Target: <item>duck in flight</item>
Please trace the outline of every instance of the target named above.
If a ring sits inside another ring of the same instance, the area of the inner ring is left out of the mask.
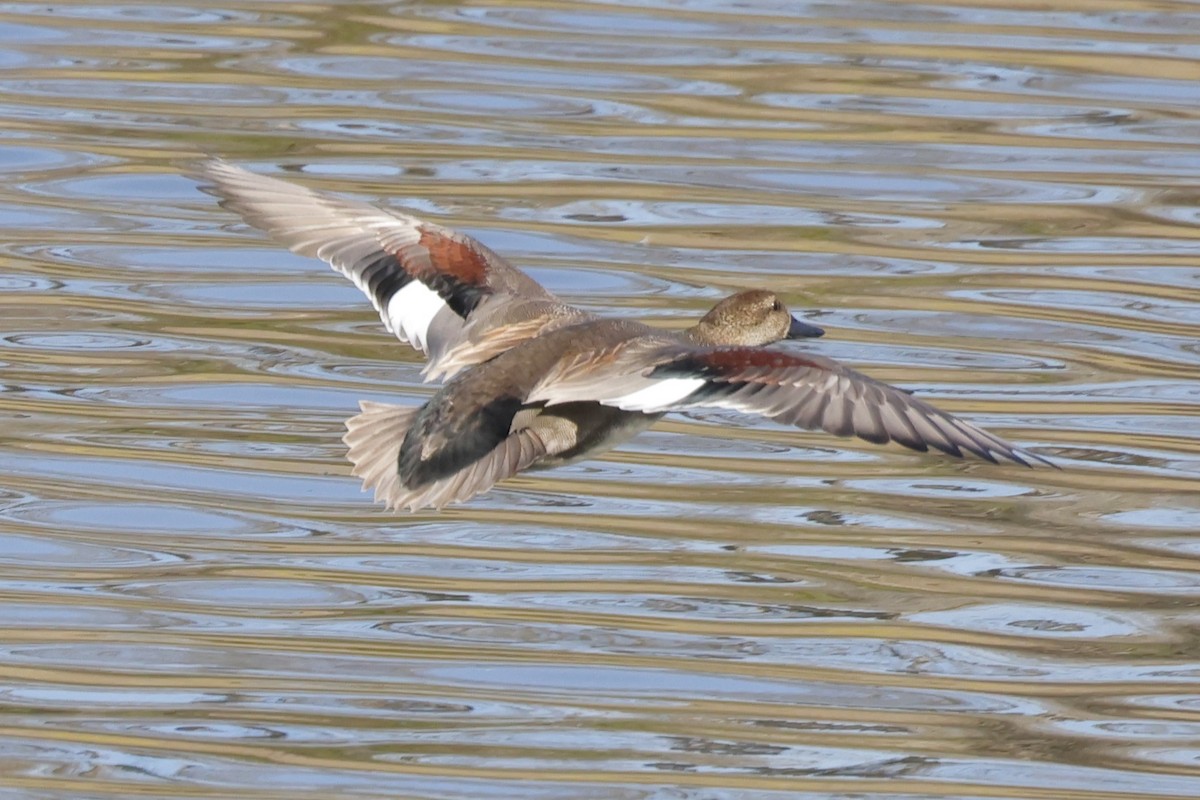
[[[447,382],[420,408],[361,401],[361,412],[347,421],[345,440],[355,476],[392,510],[438,508],[467,500],[521,471],[567,464],[606,451],[646,429],[666,413],[706,407],[732,409],[808,429],[960,457],[970,454],[994,463],[1002,459],[1022,465],[1053,464],[900,390],[822,356],[768,346],[784,340],[822,336],[823,330],[793,317],[773,292],[742,291],[722,300],[692,327],[675,333],[630,320],[598,316],[566,304],[472,237],[402,213],[316,191],[212,159],[195,168],[204,191],[296,253],[322,259],[364,291],[390,332],[428,357],[424,378]]]

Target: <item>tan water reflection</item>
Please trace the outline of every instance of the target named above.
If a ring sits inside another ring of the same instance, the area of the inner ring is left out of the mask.
[[[784,798],[817,797],[1191,798],[1200,793],[1200,657],[1197,651],[1200,302],[1196,207],[1200,15],[1193,4],[843,3],[750,2],[463,4],[326,3],[106,4],[78,2],[0,6],[0,226],[0,414],[5,419],[0,487],[0,797]],[[387,201],[478,235],[573,303],[678,327],[732,287],[771,286],[831,332],[814,346],[1058,459],[1062,473],[961,464],[709,413],[673,418],[606,458],[517,480],[467,506],[438,515],[386,516],[356,491],[338,440],[358,397],[415,402],[428,395],[415,354],[391,342],[353,287],[241,227],[179,175],[179,164],[203,149],[316,186]]]

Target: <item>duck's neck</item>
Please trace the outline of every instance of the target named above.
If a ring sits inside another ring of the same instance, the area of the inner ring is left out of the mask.
[[[716,336],[717,332],[714,325],[709,324],[704,320],[702,320],[695,325],[683,331],[682,335],[688,342],[700,346],[715,346],[724,343],[720,337]]]

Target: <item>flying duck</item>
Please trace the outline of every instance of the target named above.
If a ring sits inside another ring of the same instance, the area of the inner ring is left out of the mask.
[[[959,457],[970,454],[994,463],[1002,459],[1022,465],[1054,464],[900,390],[819,355],[770,346],[783,340],[823,336],[824,330],[794,317],[773,292],[749,289],[723,299],[688,330],[671,332],[626,319],[599,316],[566,304],[487,247],[468,236],[403,213],[320,192],[211,159],[194,169],[203,189],[248,222],[298,254],[320,258],[359,287],[375,307],[388,331],[429,358],[423,372],[426,381],[445,380],[443,387],[420,408],[361,401],[361,412],[347,420],[345,437],[353,473],[391,509],[415,510],[463,502],[522,471],[571,463],[605,451],[636,435],[667,413],[706,407],[733,409],[804,428]]]

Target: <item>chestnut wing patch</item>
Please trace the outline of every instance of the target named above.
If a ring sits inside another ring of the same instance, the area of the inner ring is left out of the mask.
[[[392,298],[414,281],[418,281],[462,319],[466,319],[493,290],[488,280],[488,268],[498,261],[498,256],[467,237],[431,224],[418,222],[407,227],[387,231],[379,236],[376,251],[365,255],[366,264],[361,267],[360,278],[370,289],[371,299],[382,309],[388,308]]]
[[[429,253],[432,263],[436,265],[438,274],[463,286],[482,287],[487,284],[488,259],[486,255],[463,238],[447,232],[436,230],[428,226],[422,226],[418,228],[421,235],[417,243]]]
[[[728,347],[687,352],[655,367],[648,376],[655,378],[701,377],[715,382],[728,383],[751,379],[769,382],[774,378],[783,379],[784,370],[800,368],[827,369],[835,363],[819,357],[808,357],[776,350],[748,347]]]

